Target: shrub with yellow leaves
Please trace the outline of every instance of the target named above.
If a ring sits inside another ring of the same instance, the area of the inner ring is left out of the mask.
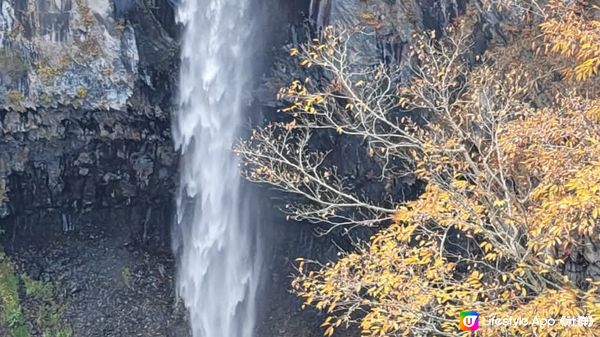
[[[564,80],[552,87],[553,97],[544,105],[536,104],[536,96],[558,79],[535,72],[531,62],[539,62],[537,69],[552,69],[552,58],[519,59],[507,65],[499,55],[515,46],[499,46],[476,58],[470,53],[470,28],[459,24],[442,39],[426,35],[414,36],[410,83],[394,65],[356,66],[346,41],[361,32],[328,27],[321,38],[291,52],[305,66],[318,67],[329,81],[299,81],[282,90],[281,96],[292,104],[283,111],[293,116],[294,124],[274,125],[255,131],[252,139],[236,148],[246,163],[248,178],[305,196],[310,202],[287,210],[296,220],[329,221],[332,226],[390,224],[353,251],[343,254],[338,261],[326,263],[300,259],[293,289],[308,304],[328,313],[323,325],[327,337],[349,324],[359,325],[363,336],[457,336],[459,312],[475,309],[483,319],[518,317],[525,319],[589,316],[600,323],[600,127],[600,100],[596,89],[578,85],[583,81],[597,80],[597,51],[597,27],[593,17],[583,23],[557,13],[584,15],[553,0],[539,8],[545,16],[529,28],[536,43],[549,45],[547,52],[561,54],[563,64],[573,64],[575,82]],[[367,142],[369,154],[378,159],[382,170],[381,177],[413,174],[427,185],[423,193],[414,201],[393,200],[379,205],[346,187],[334,169],[323,164],[328,153],[311,152],[310,141],[313,131],[332,128],[345,137],[360,137]],[[476,335],[486,337],[509,336],[600,336],[598,324],[587,326],[554,326],[521,325],[480,327]],[[531,48],[510,55],[534,55],[536,44],[516,43],[521,48]],[[398,113],[398,109],[412,113],[413,119]]]

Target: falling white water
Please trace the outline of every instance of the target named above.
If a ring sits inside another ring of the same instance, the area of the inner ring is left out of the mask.
[[[178,257],[178,292],[189,311],[193,337],[251,337],[254,326],[255,304],[260,258],[256,246],[256,233],[240,185],[238,163],[232,152],[232,145],[238,134],[238,128],[248,101],[243,94],[248,86],[252,64],[250,60],[254,26],[250,12],[250,0],[182,0],[178,10],[178,18],[185,26],[182,50],[182,65],[180,85],[180,105],[174,119],[174,135],[176,146],[182,150],[180,189],[177,204],[177,221],[174,238],[174,248]]]

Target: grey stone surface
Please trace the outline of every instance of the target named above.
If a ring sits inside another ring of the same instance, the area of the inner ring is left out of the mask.
[[[125,20],[114,19],[112,0],[44,0],[38,1],[10,0],[2,2],[0,14],[0,43],[2,50],[1,56],[4,67],[0,69],[2,80],[0,84],[0,107],[10,108],[20,110],[35,108],[40,106],[55,107],[59,105],[73,105],[86,109],[106,109],[123,110],[132,94],[137,76],[139,58],[136,40],[136,34],[131,24]]]
[[[174,188],[177,156],[171,142],[169,117],[177,74],[177,44],[171,34],[177,30],[173,19],[159,13],[174,13],[167,1],[153,1],[139,0],[126,3],[110,0],[5,0],[0,3],[0,181],[8,190],[8,200],[0,201],[0,218],[26,213],[45,212],[46,208],[59,209],[67,207],[76,212],[85,204],[88,210],[115,205],[140,195],[146,200],[169,202]]]

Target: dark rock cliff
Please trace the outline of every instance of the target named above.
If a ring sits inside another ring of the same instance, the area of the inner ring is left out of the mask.
[[[64,290],[65,312],[61,320],[72,328],[73,336],[92,337],[124,336],[187,336],[184,311],[175,303],[173,268],[169,238],[178,161],[171,139],[170,118],[176,88],[179,62],[177,36],[179,29],[175,22],[173,4],[165,0],[0,0],[0,190],[0,226],[5,232],[0,238],[18,269],[36,279],[58,283]]]
[[[124,1],[46,1],[1,1],[2,13],[2,56],[22,61],[21,76],[8,76],[12,70],[6,67],[1,68],[0,102],[4,102],[4,110],[0,114],[0,180],[7,191],[8,200],[0,204],[0,215],[17,232],[27,227],[33,232],[38,225],[62,231],[73,230],[81,214],[119,207],[132,208],[130,223],[153,227],[168,221],[177,162],[170,135],[170,112],[176,79],[178,59],[173,9],[168,2]],[[147,227],[142,240],[150,240]]]

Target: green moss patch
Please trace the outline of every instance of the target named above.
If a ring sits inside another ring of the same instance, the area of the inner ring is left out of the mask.
[[[25,274],[19,274],[10,260],[4,253],[0,251],[0,335],[8,337],[28,337],[32,336],[53,337],[72,337],[72,331],[70,327],[64,325],[61,321],[65,305],[59,295],[59,288],[53,283],[36,280]]]

